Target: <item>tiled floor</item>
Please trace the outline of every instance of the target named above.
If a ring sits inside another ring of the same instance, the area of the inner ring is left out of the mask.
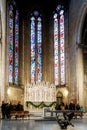
[[[0,120],[0,130],[61,130],[57,122],[58,121],[45,121],[41,120],[40,122],[40,120],[36,121],[33,119],[28,119],[22,120],[24,119],[19,119],[17,120]],[[74,123],[74,127],[71,127],[71,126],[66,129],[69,130],[87,130],[87,119],[73,119],[72,122]]]

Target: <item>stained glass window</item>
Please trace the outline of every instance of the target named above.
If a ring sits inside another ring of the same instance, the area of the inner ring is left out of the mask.
[[[19,14],[18,10],[16,10],[15,21],[15,53],[14,51],[15,55],[15,59],[14,63],[15,61],[14,66],[14,81],[17,85],[18,81],[18,74],[19,60]]]
[[[9,6],[9,10],[8,25],[8,31],[9,35],[8,40],[8,48],[9,46],[8,53],[8,60],[9,58],[8,67],[8,79],[9,83],[14,84],[18,84],[18,74],[19,60],[19,13],[17,9],[13,7],[15,6],[14,4],[16,3],[11,3]]]
[[[31,16],[31,82],[34,82],[39,81],[39,83],[42,79],[42,19],[38,11],[34,11],[32,15]]]
[[[64,9],[60,6],[58,6],[55,13],[54,14],[53,19],[54,17],[54,79],[55,85],[64,85],[65,83],[65,41],[64,26]]]

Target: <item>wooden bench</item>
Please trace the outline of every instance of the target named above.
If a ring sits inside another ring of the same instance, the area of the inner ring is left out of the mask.
[[[77,120],[78,115],[82,120],[83,114],[83,112],[81,110],[80,112],[76,112],[75,111],[74,116]]]
[[[63,113],[64,112],[69,113],[74,112],[74,116],[77,120],[77,116],[80,116],[82,119],[83,115],[83,111],[75,110],[50,110],[49,108],[45,108],[44,111],[44,116],[45,118],[47,114],[45,114],[49,112],[51,117],[53,116],[53,113],[56,113],[56,115],[59,113]]]
[[[11,119],[13,116],[15,119],[19,118],[23,118],[24,119],[26,117],[30,117],[29,111],[11,111],[10,115]]]

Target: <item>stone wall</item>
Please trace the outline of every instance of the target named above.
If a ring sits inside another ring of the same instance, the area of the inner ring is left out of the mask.
[[[65,39],[66,47],[65,45],[66,53],[66,85],[68,89],[69,87],[69,101],[72,99],[76,101],[79,101],[81,105],[87,107],[87,103],[85,102],[87,97],[86,96],[86,85],[84,85],[84,78],[83,80],[84,75],[83,70],[83,54],[82,50],[79,46],[78,44],[81,43],[81,37],[83,22],[84,22],[85,12],[87,13],[87,0],[81,0],[75,1],[77,0],[71,0],[69,4],[69,8],[66,10],[65,11]],[[20,56],[20,61],[19,78],[20,86],[21,86],[25,87],[29,82],[30,84],[30,30],[29,32],[30,27],[29,16],[32,11],[34,8],[34,6],[29,5],[29,7],[22,11],[21,9],[20,12],[20,46],[19,50]],[[53,78],[54,73],[53,68],[53,58],[54,60],[53,53],[53,21],[52,17],[53,11],[52,13],[52,9],[50,13],[49,13],[41,6],[40,8],[38,4],[37,9],[38,7],[42,15],[43,30],[42,39],[43,40],[42,47],[42,52],[43,76],[43,81],[49,82],[52,83],[54,82],[54,76]],[[7,73],[8,75],[7,69],[7,58],[8,60],[7,54],[8,54],[6,49],[7,47],[6,43],[6,38],[7,36],[5,31],[6,29],[6,1],[4,0],[0,0],[1,13],[2,21],[2,42],[0,45],[0,64],[0,75],[1,73],[0,80],[0,86],[2,91],[1,95],[1,99],[4,99],[5,93],[5,86],[8,86],[8,78]],[[14,91],[16,96],[17,89],[13,90]],[[18,95],[21,95],[21,91],[19,91],[20,94]],[[6,60],[6,64],[5,62]]]
[[[82,28],[84,20],[84,16],[86,12],[87,13],[86,9],[87,7],[87,0],[82,0],[84,1],[78,0],[79,1],[72,0],[71,2],[70,0],[69,11],[69,57],[70,73],[70,89],[69,87],[70,94],[70,98],[71,98],[75,97],[77,101],[79,101],[81,105],[85,105],[84,88],[84,81],[83,76],[84,78],[83,69],[83,58],[82,49],[78,47],[80,46],[77,44],[81,43],[81,38]]]
[[[42,67],[43,65],[42,70],[43,81],[44,81],[48,82],[47,81],[52,83],[53,81],[53,34],[52,30],[53,32],[53,27],[52,23],[50,24],[51,21],[50,16],[52,19],[52,15],[48,16],[47,16],[46,12],[45,14],[42,8],[41,8],[40,12],[43,12],[41,13],[42,17]],[[24,16],[24,59],[25,71],[25,77],[26,77],[25,79],[28,84],[30,81],[30,62],[31,64],[30,59],[30,19],[29,19],[34,7],[32,9],[29,5],[29,8],[25,10],[27,11],[24,12],[24,15],[26,14],[26,16]]]
[[[0,5],[1,19],[1,25],[0,25],[2,29],[1,30],[1,34],[0,49],[0,103],[2,99],[3,101],[5,97],[5,81],[6,83],[5,78],[6,73],[5,75],[6,70],[5,66],[6,66],[5,60],[6,56],[5,53],[6,55],[5,51],[6,53],[6,46],[5,48],[6,44],[6,0],[0,0]]]
[[[44,11],[44,9],[38,5],[37,9],[38,8],[39,8],[42,16],[42,26],[43,24],[42,31],[42,71],[43,81],[47,82],[54,83],[54,53],[54,48],[53,41],[54,43],[53,32],[54,27],[53,24],[53,12],[54,10],[50,12]],[[30,19],[30,15],[32,12],[34,8],[34,6],[30,6],[29,4],[29,7],[21,13],[22,21],[24,21],[20,23],[22,23],[21,26],[22,33],[19,34],[21,34],[21,38],[20,39],[22,44],[22,49],[20,51],[22,55],[22,56],[20,56],[22,60],[21,59],[22,67],[20,64],[20,80],[23,81],[25,86],[29,84],[30,82]],[[66,86],[69,86],[69,68],[69,51],[68,34],[68,10],[65,10],[65,39],[66,59]],[[56,10],[56,6],[57,6],[56,4],[55,8]],[[23,56],[23,58],[21,57]],[[22,72],[24,73],[21,73]],[[21,75],[22,74],[24,75]]]
[[[10,86],[9,88],[8,86],[6,93],[7,91],[6,96],[6,101],[11,101],[12,104],[17,104],[20,100],[21,104],[25,105],[24,104],[24,89],[22,89],[18,87],[16,87]]]

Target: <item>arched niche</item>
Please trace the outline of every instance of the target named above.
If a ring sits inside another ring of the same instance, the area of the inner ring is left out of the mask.
[[[86,82],[87,80],[87,11],[86,13],[83,25],[82,32],[81,41],[82,45],[83,59],[83,66],[84,70],[83,68],[84,72],[83,70],[84,76],[84,82]]]
[[[78,57],[79,57],[80,60],[82,57],[83,67],[83,82],[85,82],[86,81],[87,83],[87,4],[84,4],[82,7],[79,18],[78,22],[77,31],[77,44],[79,48],[80,51],[78,52],[80,52]]]
[[[87,3],[84,3],[80,10],[80,11],[77,23],[76,36],[76,43],[79,44],[77,45],[82,44],[82,34],[83,26],[87,12]]]
[[[56,95],[56,99],[58,105],[59,104],[63,101],[63,96],[62,92],[58,91]]]
[[[77,99],[81,105],[85,106],[86,104],[85,100],[84,87],[85,89],[84,85],[85,86],[84,82],[85,78],[84,80],[85,75],[84,70],[85,70],[84,66],[85,68],[84,60],[85,62],[85,56],[87,57],[87,55],[85,55],[84,54],[85,50],[87,50],[87,43],[85,43],[87,34],[86,32],[84,34],[84,30],[86,31],[87,25],[86,26],[87,20],[87,3],[84,2],[84,3],[80,9],[78,16],[77,26],[76,33],[76,40],[77,46],[76,50],[77,48],[76,55],[76,68],[77,66],[76,70],[77,74],[76,72],[77,82],[77,92],[78,90],[77,94],[77,96],[78,94]],[[87,60],[86,61],[87,63]]]

